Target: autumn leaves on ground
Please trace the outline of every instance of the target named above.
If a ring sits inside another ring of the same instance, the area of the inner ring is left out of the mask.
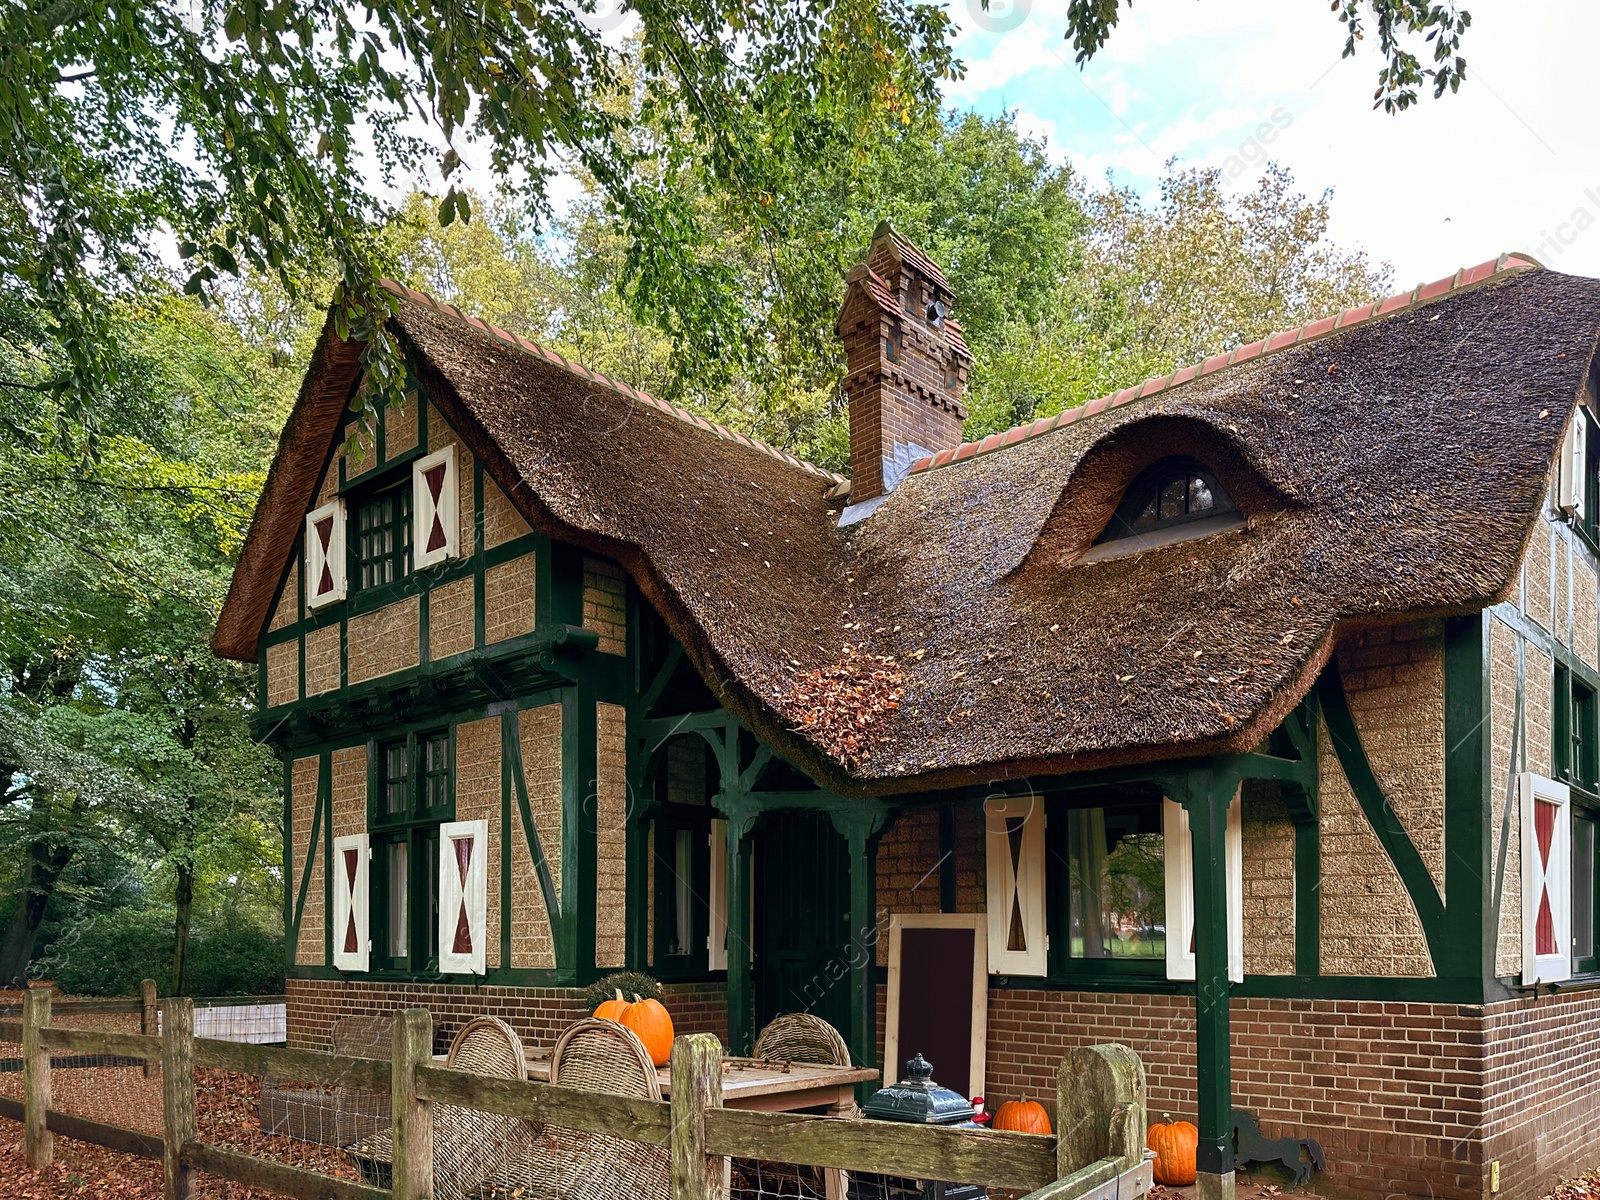
[[[161,1163],[116,1153],[59,1136],[54,1139],[54,1164],[40,1173],[27,1168],[22,1148],[22,1124],[0,1118],[0,1200],[64,1200],[69,1197],[161,1200],[163,1179]],[[360,1177],[338,1151],[288,1138],[263,1135],[258,1128],[259,1078],[224,1071],[200,1069],[196,1072],[197,1116],[201,1141],[351,1180]],[[161,1078],[146,1079],[140,1067],[58,1069],[52,1072],[53,1106],[59,1110],[108,1123],[157,1133],[161,1127]],[[194,1194],[207,1200],[267,1200],[271,1193],[200,1175]],[[21,1096],[21,1074],[0,1072],[0,1095]]]

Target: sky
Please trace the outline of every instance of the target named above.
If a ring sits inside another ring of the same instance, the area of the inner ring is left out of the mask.
[[[1332,236],[1393,264],[1397,285],[1408,288],[1509,251],[1525,251],[1553,269],[1600,276],[1600,122],[1596,121],[1594,46],[1600,45],[1600,5],[1591,0],[1464,0],[1474,20],[1461,46],[1469,74],[1460,91],[1393,116],[1371,109],[1380,58],[1363,43],[1354,59],[1340,59],[1346,32],[1325,0],[1136,0],[1099,54],[1080,72],[1063,37],[1067,0],[995,0],[987,14],[978,0],[950,0],[966,77],[945,87],[949,105],[993,115],[1006,111],[1092,182],[1113,178],[1152,198],[1169,157],[1186,166],[1215,166],[1237,190],[1248,190],[1269,158],[1289,168],[1308,195],[1334,188]]]

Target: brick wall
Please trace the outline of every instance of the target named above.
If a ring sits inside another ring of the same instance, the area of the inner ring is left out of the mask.
[[[435,1019],[435,1053],[446,1053],[455,1034],[468,1019],[480,1015],[498,1016],[517,1031],[529,1053],[548,1052],[562,1029],[586,1015],[582,989],[386,983],[358,980],[287,980],[287,1042],[290,1047],[330,1051],[332,1022],[345,1015],[379,1015],[410,1007],[428,1007]],[[725,985],[719,983],[663,984],[664,1001],[673,1017],[675,1033],[711,1032],[727,1042]]]
[[[621,656],[626,653],[626,588],[624,572],[617,565],[598,559],[585,557],[583,564],[583,627],[599,634],[598,651]]]
[[[1485,1094],[1488,1101],[1484,1124],[1485,1160],[1500,1160],[1502,1195],[1507,1200],[1531,1200],[1546,1193],[1555,1181],[1594,1167],[1599,1156],[1594,1148],[1594,1133],[1600,1122],[1600,1094],[1593,1082],[1600,1067],[1600,990],[1497,1003],[1484,1009]]]
[[[1295,963],[1295,832],[1276,781],[1249,780],[1243,786],[1241,822],[1245,970],[1251,974],[1293,974]]]
[[[385,449],[386,459],[391,460],[412,449],[418,444],[419,424],[417,409],[419,397],[415,391],[406,392],[405,402],[401,408],[385,408],[382,414],[385,437]]]
[[[486,477],[483,483],[484,491],[484,547],[490,549],[531,532],[529,525],[513,505],[510,499],[498,485]]]
[[[347,683],[353,685],[415,666],[419,663],[420,597],[413,595],[349,619],[347,636],[348,656]]]
[[[299,698],[299,640],[295,639],[266,647],[266,703],[268,707],[295,701]]]
[[[299,588],[298,577],[299,569],[297,561],[290,564],[284,586],[268,628],[274,631],[283,628],[299,619],[300,615]]]
[[[1502,1016],[1485,1017],[1485,1009],[1449,1005],[1316,1000],[1234,999],[1231,1009],[1234,1103],[1255,1113],[1266,1136],[1316,1137],[1327,1156],[1327,1171],[1314,1177],[1315,1190],[1329,1194],[1478,1199],[1487,1192],[1486,1165],[1490,1157],[1533,1153],[1530,1125],[1577,1144],[1580,1115],[1593,1117],[1594,1100],[1550,1105],[1551,1116],[1528,1116],[1491,1146],[1484,1145],[1483,1097],[1497,1076],[1485,1067],[1485,1044]],[[1194,1023],[1191,997],[1034,990],[990,990],[987,1096],[991,1109],[1007,1099],[1051,1097],[1056,1064],[1073,1047],[1111,1040],[1131,1045],[1146,1062],[1150,1114],[1195,1119]],[[1535,1177],[1502,1176],[1502,1197],[1527,1200],[1543,1194],[1563,1170],[1576,1170],[1580,1156],[1551,1149]],[[1595,1052],[1586,1048],[1569,1074],[1568,1091],[1582,1070],[1593,1069]],[[1600,1031],[1599,998],[1586,1031],[1567,1039],[1573,1046]],[[1502,1107],[1519,1115],[1538,1099],[1518,1096]],[[1516,1072],[1514,1048],[1506,1047],[1507,1072]],[[1541,1090],[1554,1100],[1560,1087]]]
[[[484,578],[485,644],[490,644],[532,632],[535,626],[536,555],[531,553],[487,569]]]
[[[625,966],[627,889],[626,828],[628,819],[626,710],[618,704],[597,704],[597,772],[594,811],[597,828],[596,967],[611,970]]]
[[[553,704],[519,711],[518,716],[519,742],[530,809],[546,864],[551,875],[558,901],[562,894],[563,792],[562,744],[563,714],[561,705]]]
[[[1368,631],[1341,641],[1336,655],[1350,707],[1377,780],[1437,880],[1442,872],[1444,747],[1442,642],[1438,622],[1413,622]],[[1417,914],[1403,883],[1352,792],[1325,728],[1319,732],[1321,831],[1321,961],[1324,974],[1429,976],[1435,973]]]
[[[340,686],[340,629],[336,622],[305,634],[305,667],[304,690],[307,697],[335,690]]]
[[[475,640],[475,618],[474,609],[475,579],[469,576],[431,590],[429,597],[429,657],[432,662],[473,649]]]

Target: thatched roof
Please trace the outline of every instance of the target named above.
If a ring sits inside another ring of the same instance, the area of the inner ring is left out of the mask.
[[[1375,620],[1476,611],[1510,588],[1568,418],[1587,381],[1600,323],[1600,283],[1501,260],[1325,329],[1278,336],[1259,350],[1088,406],[1075,418],[1017,430],[910,475],[866,521],[839,531],[826,474],[737,439],[404,291],[396,327],[429,394],[536,529],[616,558],[663,615],[719,698],[778,749],[829,786],[863,792],[901,791],[1254,746],[1303,695],[1342,631]],[[349,390],[357,348],[325,335],[279,453],[214,642],[220,653],[251,659]],[[1075,561],[1104,526],[1128,481],[1168,453],[1194,454],[1212,468],[1248,521],[1244,527],[1103,562]]]

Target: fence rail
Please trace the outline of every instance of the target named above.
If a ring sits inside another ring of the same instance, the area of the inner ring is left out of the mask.
[[[50,994],[41,988],[26,995],[22,1022],[0,1022],[0,1037],[20,1039],[24,1048],[24,1101],[0,1101],[0,1116],[23,1120],[27,1162],[36,1169],[52,1162],[54,1134],[164,1161],[165,1200],[186,1200],[196,1171],[303,1200],[430,1200],[434,1193],[433,1104],[439,1103],[662,1146],[670,1152],[672,1200],[710,1200],[724,1196],[724,1163],[731,1157],[1029,1191],[1028,1200],[1133,1200],[1152,1186],[1145,1150],[1144,1073],[1138,1055],[1118,1044],[1077,1049],[1059,1064],[1055,1136],[957,1129],[723,1108],[721,1043],[708,1033],[679,1037],[672,1048],[670,1101],[638,1099],[529,1081],[488,1077],[432,1063],[433,1019],[425,1009],[398,1013],[389,1062],[220,1041],[194,1035],[194,1001],[179,997],[162,1002],[161,1036],[52,1027]],[[319,1084],[391,1091],[392,1188],[385,1190],[201,1142],[196,1126],[194,1070],[201,1066]],[[164,1132],[160,1138],[54,1111],[50,1106],[51,1049],[122,1056],[161,1064]]]

